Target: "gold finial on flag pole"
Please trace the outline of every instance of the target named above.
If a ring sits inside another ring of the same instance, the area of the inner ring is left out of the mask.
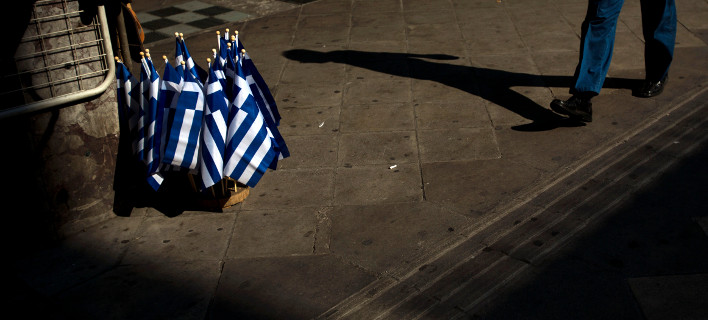
[[[179,37],[179,33],[177,32],[175,32],[175,37]]]

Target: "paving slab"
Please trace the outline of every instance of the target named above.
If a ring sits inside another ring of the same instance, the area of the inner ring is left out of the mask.
[[[135,239],[130,243],[130,247],[125,254],[122,263],[129,264],[149,264],[155,261],[166,262],[172,262],[198,260],[219,261],[225,255],[237,215],[232,213],[212,213],[207,220],[201,214],[191,215],[181,215],[173,218],[161,217],[149,217],[142,224],[140,230],[136,232]]]
[[[246,259],[236,259],[225,261],[223,272],[210,309],[207,319],[264,318],[313,319],[341,300],[364,287],[375,277],[356,267],[341,261],[333,255],[278,257]]]
[[[243,211],[239,213],[226,256],[228,259],[237,258],[280,256],[309,255],[313,254],[316,235],[318,229],[317,208],[298,208],[286,210],[263,210]]]
[[[136,239],[143,219],[117,218],[102,223],[94,228],[83,231],[65,240],[61,244],[24,257],[15,264],[17,275],[37,292],[49,296],[67,289],[109,270],[120,263],[121,258]]]
[[[282,161],[278,163],[278,170],[289,169],[322,168],[333,167],[337,166],[337,154],[338,142],[335,135],[305,135],[301,136],[289,136],[287,142],[288,148],[293,150],[287,161]]]
[[[542,171],[503,157],[498,159],[429,163],[422,165],[426,200],[453,208],[458,212],[475,217],[484,216],[497,205],[501,202],[511,200],[515,193],[522,190],[541,176]]]
[[[331,168],[306,168],[308,169],[286,170],[277,170],[264,175],[258,185],[254,188],[250,189],[250,194],[247,199],[243,202],[242,208],[245,210],[266,209],[283,209],[297,207],[314,207],[327,206],[331,205],[334,189],[334,178],[335,169]]]
[[[408,203],[373,205],[352,205],[335,207],[330,214],[332,228],[331,249],[332,253],[342,257],[353,264],[379,274],[385,274],[408,263],[409,257],[415,256],[417,251],[425,251],[429,244],[434,243],[455,234],[455,230],[467,223],[468,218],[427,202],[408,202]],[[360,228],[364,224],[367,228]]]
[[[222,263],[218,261],[164,262],[156,260],[150,265],[126,265],[111,270],[54,297],[57,302],[67,311],[68,318],[141,319],[167,318],[174,319],[204,319],[220,276]]]
[[[343,133],[340,137],[338,165],[343,166],[401,164],[414,163],[418,162],[417,142],[415,131],[398,131],[394,132]]]
[[[409,103],[371,103],[362,105],[347,105],[342,107],[340,117],[340,128],[342,133],[389,131],[409,131],[414,130],[416,125],[414,113],[414,107]]]
[[[389,164],[384,164],[361,166],[346,166],[337,168],[335,180],[334,204],[339,205],[392,203],[420,201],[423,197],[420,169],[418,163],[405,163],[397,164],[393,161]]]

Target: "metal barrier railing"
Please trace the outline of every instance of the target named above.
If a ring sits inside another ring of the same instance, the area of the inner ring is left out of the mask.
[[[0,101],[21,101],[10,105],[0,105],[0,119],[6,118],[79,102],[103,94],[115,78],[115,68],[105,8],[101,5],[97,9],[97,13],[89,24],[84,24],[82,20],[84,11],[80,9],[78,0],[39,0],[34,3],[32,16],[18,45],[14,58],[15,70],[3,76],[2,82],[11,86],[4,85],[0,87]]]

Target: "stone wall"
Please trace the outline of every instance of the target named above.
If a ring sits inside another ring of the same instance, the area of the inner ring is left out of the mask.
[[[108,89],[97,97],[67,105],[59,106],[30,114],[9,117],[0,121],[1,147],[3,151],[0,163],[6,174],[3,184],[1,198],[11,240],[21,244],[13,247],[20,248],[43,246],[107,219],[115,217],[114,190],[120,131],[118,118],[115,79]],[[18,12],[17,16],[27,20],[12,22],[16,30],[8,37],[12,39],[9,44],[15,50],[5,50],[2,59],[4,92],[14,91],[0,96],[0,109],[5,109],[98,87],[106,77],[104,70],[109,69],[101,55],[102,50],[96,29],[84,28],[92,23],[92,10],[79,10],[79,1],[57,2],[21,8],[35,12],[31,16]],[[74,15],[70,18],[57,18],[68,12],[85,12],[78,16]]]

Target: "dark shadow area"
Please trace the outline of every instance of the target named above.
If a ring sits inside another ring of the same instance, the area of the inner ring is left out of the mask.
[[[228,200],[231,194],[227,191],[222,191],[215,187],[213,194],[210,189],[205,191],[198,191],[190,180],[188,173],[180,172],[168,172],[164,173],[165,180],[157,191],[153,190],[147,182],[145,166],[140,162],[134,160],[131,150],[124,150],[118,155],[119,159],[116,165],[116,177],[114,183],[114,189],[115,193],[113,210],[116,215],[126,217],[130,216],[133,210],[137,208],[152,208],[169,217],[175,217],[187,211],[223,212],[223,206]]]
[[[514,286],[471,317],[478,319],[707,319],[708,307],[705,303],[708,290],[705,283],[689,283],[677,288],[667,279],[701,274],[708,278],[708,237],[697,220],[708,217],[708,202],[705,198],[705,192],[708,188],[708,144],[703,143],[702,147],[675,165],[596,225],[591,227],[591,232],[568,243],[562,251],[540,266],[522,283]],[[655,299],[652,306],[669,314],[644,314],[648,295]]]
[[[0,26],[4,32],[3,43],[3,50],[0,50],[0,99],[2,99],[1,109],[6,109],[24,104],[25,100],[23,95],[20,90],[22,89],[20,78],[17,74],[18,70],[15,61],[15,54],[26,54],[17,52],[23,36],[25,32],[25,28],[28,24],[32,17],[33,8],[35,1],[22,1],[13,5],[12,10],[7,10],[0,16]]]
[[[516,86],[531,87],[560,87],[569,86],[572,80],[571,76],[546,76],[451,64],[440,62],[432,62],[424,59],[446,61],[459,59],[458,57],[444,54],[422,54],[356,51],[352,50],[342,50],[323,52],[301,49],[284,51],[283,56],[291,60],[307,63],[325,63],[330,62],[346,64],[396,76],[432,81],[476,95],[532,121],[531,123],[511,128],[520,131],[542,131],[562,127],[571,127],[584,126],[584,123],[559,115],[550,110],[539,105],[527,97],[511,89]],[[608,78],[605,82],[604,88],[632,88],[638,85],[638,80],[618,78]]]
[[[3,234],[6,238],[4,252],[10,255],[23,254],[25,250],[33,250],[45,247],[58,239],[56,227],[59,217],[55,215],[52,206],[53,200],[48,192],[43,178],[41,174],[44,161],[39,144],[46,144],[48,138],[51,134],[58,117],[58,111],[50,118],[47,130],[43,132],[40,141],[35,141],[32,136],[32,119],[23,116],[0,121],[0,133],[3,138],[0,147],[5,150],[0,160],[0,165],[5,169],[2,183],[0,199],[5,207],[3,211],[5,221],[9,227]],[[14,242],[19,239],[23,240],[20,246]]]

